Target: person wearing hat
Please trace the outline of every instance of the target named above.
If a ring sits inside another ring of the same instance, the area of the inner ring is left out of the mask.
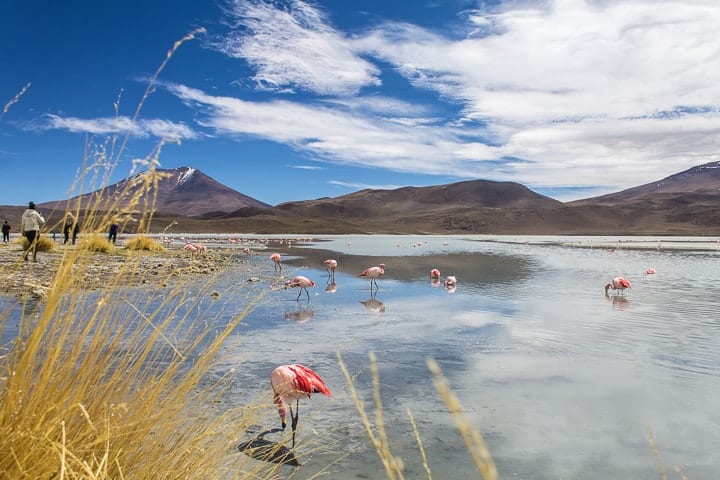
[[[23,253],[23,258],[26,262],[31,249],[33,256],[33,262],[36,261],[37,250],[41,227],[45,224],[45,218],[36,210],[34,202],[30,201],[27,209],[23,212],[21,223],[21,229],[23,234],[29,241],[28,246]]]

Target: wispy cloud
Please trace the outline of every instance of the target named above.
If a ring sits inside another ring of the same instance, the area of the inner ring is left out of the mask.
[[[328,182],[329,183],[337,186],[359,190],[367,189],[380,190],[392,190],[400,188],[407,186],[407,185],[381,184],[370,184],[347,182],[333,180]]]
[[[353,94],[366,85],[377,85],[381,82],[378,77],[380,69],[356,55],[345,36],[329,26],[322,11],[302,1],[288,1],[283,9],[267,2],[250,2],[243,0],[235,0],[227,10],[238,28],[216,45],[217,49],[229,56],[245,59],[257,70],[253,78],[259,87],[276,90],[291,89],[301,89],[324,95],[344,95]]]
[[[169,139],[194,139],[199,138],[199,134],[183,123],[176,123],[161,119],[142,119],[135,121],[125,116],[85,119],[74,117],[62,117],[55,115],[46,115],[46,123],[33,128],[46,129],[57,129],[80,133],[87,133],[99,135],[129,134],[136,137],[144,138],[153,137]]]
[[[314,171],[321,170],[325,169],[323,167],[315,165],[288,165],[288,167],[296,169]]]

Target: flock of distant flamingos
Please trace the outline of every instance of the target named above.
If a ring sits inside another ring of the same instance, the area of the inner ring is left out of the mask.
[[[323,380],[315,371],[301,364],[288,364],[277,367],[270,375],[270,381],[281,422],[282,431],[286,428],[286,419],[288,410],[291,418],[292,440],[292,449],[295,444],[295,437],[299,416],[299,399],[310,398],[313,393],[321,393],[327,396],[332,394]],[[309,303],[310,298],[308,289],[317,285],[314,281],[302,275],[298,275],[284,283],[285,288],[299,288],[298,302],[304,290]],[[359,277],[370,279],[370,289],[372,294],[373,287],[378,288],[377,279],[385,274],[385,264],[381,264],[366,269],[359,273]],[[625,289],[631,288],[631,282],[622,276],[617,276],[604,286],[605,293],[612,289],[624,294]],[[183,249],[194,255],[205,251],[205,246],[199,243],[187,243]],[[278,253],[273,253],[268,257],[272,262],[276,272],[282,272],[282,256]],[[323,262],[326,267],[329,275],[332,280],[338,265],[337,259],[327,259]],[[447,276],[443,283],[446,288],[453,291],[457,284],[456,276]],[[439,283],[441,274],[437,268],[432,268],[429,275],[431,280]],[[655,274],[655,269],[648,268],[646,274]],[[250,253],[249,246],[242,249],[246,255]],[[293,412],[291,400],[295,400],[295,411]]]

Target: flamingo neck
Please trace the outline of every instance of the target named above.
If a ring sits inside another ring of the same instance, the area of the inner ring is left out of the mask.
[[[287,404],[284,398],[275,392],[274,397],[274,402],[278,407],[278,413],[280,417],[283,429],[286,427]]]

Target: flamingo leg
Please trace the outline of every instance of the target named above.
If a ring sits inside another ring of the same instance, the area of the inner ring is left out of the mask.
[[[290,410],[292,425],[292,447],[290,448],[294,448],[295,444],[295,437],[297,425],[299,417],[299,399],[296,399],[296,411],[294,415],[293,414],[292,408],[290,406]]]
[[[299,292],[298,297],[297,295],[296,301],[299,301],[300,295],[301,297],[302,290],[302,288]]]

